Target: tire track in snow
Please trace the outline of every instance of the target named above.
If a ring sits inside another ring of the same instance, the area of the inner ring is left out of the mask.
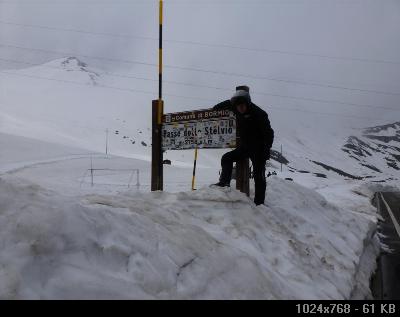
[[[98,154],[92,155],[94,154],[72,154],[72,155],[55,158],[43,160],[39,160],[22,162],[13,164],[10,164],[0,168],[0,175],[13,174],[17,173],[23,170],[43,165],[55,164],[60,162],[78,159],[89,158],[91,157],[95,158],[104,157],[104,155]]]

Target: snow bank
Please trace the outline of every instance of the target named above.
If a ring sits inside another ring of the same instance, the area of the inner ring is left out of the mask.
[[[132,192],[112,196],[96,195],[85,196],[74,201],[67,197],[11,177],[2,177],[0,181],[0,299],[230,299],[343,299],[369,297],[368,279],[375,266],[376,250],[371,243],[376,223],[362,214],[340,209],[329,203],[319,194],[294,183],[274,178],[268,183],[268,206],[256,206],[244,195],[234,190],[227,191],[205,188],[194,192],[141,194]]]
[[[369,198],[371,201],[376,193],[379,192],[400,192],[400,187],[396,184],[398,183],[393,183],[393,184],[388,181],[384,183],[373,183],[367,182],[360,184],[352,190],[356,193],[362,195]]]

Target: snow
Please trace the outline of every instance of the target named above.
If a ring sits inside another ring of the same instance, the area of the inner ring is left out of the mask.
[[[271,179],[268,189],[268,206],[256,207],[245,195],[234,190],[214,190],[206,187],[194,192],[164,193],[140,193],[129,191],[115,195],[88,194],[73,200],[61,194],[10,176],[0,178],[0,262],[0,298],[5,299],[118,299],[138,298],[147,299],[350,299],[358,289],[361,297],[369,297],[368,280],[358,281],[361,259],[370,251],[375,224],[361,213],[351,212],[328,203],[321,195],[300,185],[277,178]],[[374,268],[375,251],[366,260],[368,264],[362,274],[367,278]]]
[[[0,178],[0,286],[0,298],[5,299],[205,299],[335,299],[370,298],[369,277],[374,270],[378,244],[374,238],[376,219],[366,187],[356,188],[363,195],[351,193],[360,183],[349,182],[346,187],[337,180],[320,179],[304,174],[296,174],[295,183],[276,177],[268,179],[267,206],[256,207],[245,195],[234,190],[218,190],[198,185],[199,191],[188,191],[191,168],[166,167],[166,185],[168,192],[148,193],[149,165],[146,161],[81,152],[79,157],[73,157],[80,152],[76,149],[21,137],[0,134],[5,149],[0,160],[4,172]],[[94,186],[81,186],[82,175],[89,168],[90,158],[96,167],[138,167],[144,176],[138,189],[109,183],[105,174]],[[199,172],[208,183],[216,174],[216,170],[204,168]],[[10,165],[13,157],[19,157],[19,162]]]
[[[0,145],[3,149],[0,153],[0,174],[11,174],[30,181],[50,190],[56,190],[72,196],[92,192],[100,192],[109,193],[127,190],[129,183],[135,187],[137,180],[135,170],[139,171],[139,186],[138,190],[146,192],[150,191],[150,164],[147,160],[107,155],[86,150],[23,137],[0,133]],[[166,181],[165,189],[174,192],[191,188],[193,164],[177,162],[173,166],[165,165],[164,172]],[[202,186],[215,182],[218,174],[219,167],[210,168],[198,163],[196,186]],[[91,187],[91,179],[88,170],[92,167],[96,169],[108,169],[104,171],[94,171],[94,188]]]

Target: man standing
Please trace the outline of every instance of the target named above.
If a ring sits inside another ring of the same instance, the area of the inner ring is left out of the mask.
[[[214,185],[222,187],[230,186],[232,176],[233,162],[249,158],[252,161],[255,186],[255,196],[254,201],[256,205],[264,204],[266,187],[265,168],[266,162],[270,157],[270,151],[274,137],[274,132],[270,125],[270,121],[266,112],[251,102],[249,90],[248,86],[238,86],[236,92],[230,100],[223,101],[212,108],[215,110],[230,109],[236,116],[239,128],[240,146],[234,150],[223,155],[221,161],[222,171],[219,182]]]

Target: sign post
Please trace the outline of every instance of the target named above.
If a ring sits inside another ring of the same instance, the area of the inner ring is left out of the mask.
[[[249,159],[243,159],[245,160],[241,160],[236,163],[236,189],[244,193],[248,196],[250,196],[250,187],[249,180],[250,176]],[[240,127],[238,124],[237,129],[237,145],[240,146],[240,142],[241,142],[239,135]]]
[[[163,101],[158,100],[154,100],[152,104],[152,161],[151,184],[151,191],[163,191],[163,160],[162,137],[162,133],[161,135],[162,127],[163,105]]]
[[[220,110],[207,109],[175,113],[168,113],[163,116],[161,131],[161,151],[171,150],[200,149],[209,149],[234,148],[241,142],[237,130],[237,121],[233,113],[228,110]],[[237,163],[237,189],[249,195],[249,159]],[[194,187],[195,171],[196,165],[194,166],[192,185],[192,190]],[[195,154],[195,165],[196,163],[197,155]]]
[[[159,61],[159,95],[158,100],[154,100],[152,103],[152,159],[151,182],[151,191],[163,191],[163,162],[162,139],[161,133],[162,121],[164,105],[162,98],[162,69],[163,63],[162,46],[163,24],[163,1],[161,0],[159,2],[159,47],[158,51]]]
[[[163,114],[163,102],[159,100],[154,100],[153,103],[152,162],[152,178],[151,187],[152,191],[163,190],[163,152],[169,150],[180,150],[195,149],[195,159],[192,182],[192,189],[194,189],[195,173],[198,149],[209,149],[234,148],[240,145],[239,130],[235,116],[230,110],[216,110],[210,109],[191,111],[176,113]],[[249,196],[249,178],[250,172],[248,159],[237,162],[237,171],[236,188]]]
[[[249,180],[250,176],[249,159],[243,159],[245,160],[238,161],[236,165],[237,179],[236,188],[240,191],[244,193],[248,196],[250,196],[250,187]],[[237,124],[237,146],[240,146],[240,142],[241,142],[239,135],[240,131],[241,128],[239,124]],[[248,92],[250,90],[248,86],[238,86],[237,85],[236,90],[244,90]]]

